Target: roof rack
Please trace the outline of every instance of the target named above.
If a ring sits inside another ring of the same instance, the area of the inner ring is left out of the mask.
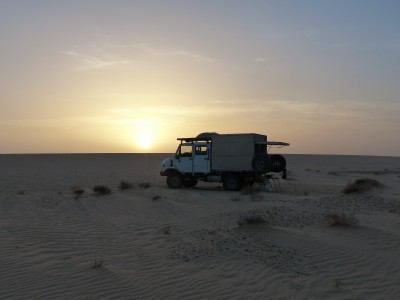
[[[204,137],[200,138],[194,137],[196,138],[178,138],[176,139],[182,142],[186,142],[201,141],[211,141],[211,138],[209,137]]]
[[[264,142],[256,142],[256,144],[258,144],[270,146],[288,146],[291,144],[284,142],[268,141]]]

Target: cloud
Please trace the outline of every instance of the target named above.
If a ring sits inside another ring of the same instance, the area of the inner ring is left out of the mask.
[[[206,63],[214,60],[194,51],[190,51],[183,49],[170,49],[166,50],[152,47],[145,43],[119,44],[108,42],[103,44],[90,46],[88,50],[84,51],[59,51],[60,54],[73,58],[77,61],[77,66],[73,68],[76,71],[84,71],[97,70],[128,65],[138,61],[137,58],[138,52],[150,56],[164,58],[170,58],[172,57],[191,60],[202,63]]]
[[[150,46],[145,43],[134,43],[136,44],[131,44],[130,47],[141,51],[145,53],[153,56],[166,57],[178,57],[187,58],[200,62],[210,62],[214,60],[210,58],[198,53],[190,51],[180,49],[168,50],[163,50],[154,48]]]
[[[132,60],[122,59],[123,60],[118,59],[108,58],[94,55],[82,53],[74,51],[61,51],[60,54],[76,58],[79,64],[73,69],[76,71],[83,71],[96,70],[119,66],[123,65],[132,64],[133,62]]]

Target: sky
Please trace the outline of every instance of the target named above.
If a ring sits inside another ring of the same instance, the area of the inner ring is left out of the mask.
[[[170,0],[166,1],[104,0],[0,0],[0,153],[90,153],[175,152],[178,137],[191,137],[203,132],[234,133],[258,133],[267,135],[269,140],[289,142],[290,146],[283,149],[279,153],[380,155],[399,156],[400,152],[400,1],[394,0],[270,0]]]

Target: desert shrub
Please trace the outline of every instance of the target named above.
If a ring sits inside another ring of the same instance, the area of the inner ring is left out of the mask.
[[[158,200],[162,199],[161,198],[161,196],[159,195],[153,195],[152,198],[153,201]]]
[[[170,226],[167,226],[163,228],[162,231],[163,233],[167,235],[171,233],[171,229]]]
[[[251,195],[256,194],[260,192],[261,192],[261,188],[257,185],[246,185],[248,186],[244,186],[241,190],[241,194],[244,195]]]
[[[241,190],[241,194],[250,196],[251,200],[254,201],[260,201],[262,198],[261,194],[260,196],[261,188],[259,185],[253,185],[251,186],[244,186]]]
[[[334,226],[341,226],[350,227],[355,226],[358,224],[359,220],[352,214],[348,214],[342,213],[340,214],[336,213],[332,213],[325,216],[324,219],[327,225]]]
[[[83,195],[84,191],[84,189],[80,187],[72,187],[73,195],[74,193],[74,198],[77,199]]]
[[[119,187],[120,190],[124,190],[129,189],[133,187],[133,184],[130,183],[126,181],[121,181],[118,187]]]
[[[99,185],[93,188],[94,193],[97,195],[105,195],[111,193],[111,191],[108,187]]]
[[[238,224],[239,226],[248,225],[256,225],[268,223],[267,222],[262,216],[258,215],[253,215],[251,216],[247,216],[240,218],[239,222],[238,220]]]
[[[346,184],[348,185],[343,189],[343,193],[347,194],[354,193],[359,193],[367,191],[373,189],[373,188],[382,186],[382,185],[379,181],[372,179],[366,178],[362,178],[364,179],[358,179],[354,182]]]
[[[150,183],[144,182],[143,182],[139,184],[139,187],[143,189],[148,189],[150,187]]]
[[[92,267],[90,268],[98,268],[102,267],[103,263],[103,261],[100,261],[94,260],[94,262],[92,262],[90,266]]]
[[[336,278],[335,280],[334,278],[334,287],[336,288],[340,288],[340,287],[342,284],[342,280],[340,278]]]

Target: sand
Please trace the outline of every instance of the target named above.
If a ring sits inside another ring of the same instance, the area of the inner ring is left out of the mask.
[[[159,176],[159,170],[164,154],[90,154],[84,155],[0,155],[0,299],[398,299],[400,292],[400,186],[400,158],[387,157],[288,155],[288,181],[280,180],[280,191],[269,192],[227,192],[222,190],[221,184],[200,183],[196,188],[173,190],[167,188],[164,177]],[[342,190],[348,183],[360,178],[377,179],[383,186],[360,193],[343,194]],[[323,220],[327,214],[354,215],[359,221],[356,226],[331,226]],[[94,195],[92,188],[96,185],[105,185],[111,189],[111,193],[103,196]],[[118,186],[122,180],[133,183],[133,188],[120,191]],[[242,224],[250,218],[258,218],[267,221],[262,224]],[[84,193],[76,199],[72,187],[84,189]],[[151,184],[148,188],[140,187],[141,183]]]

